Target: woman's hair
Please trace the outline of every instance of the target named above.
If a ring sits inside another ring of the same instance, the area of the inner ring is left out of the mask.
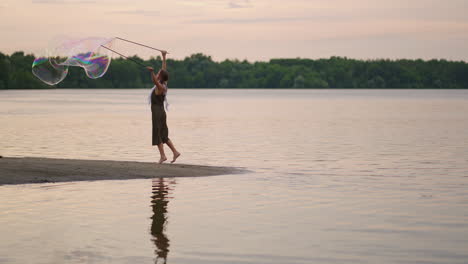
[[[160,76],[161,81],[163,82],[167,82],[169,79],[169,75],[168,71],[167,71],[163,69],[161,69],[159,74]]]

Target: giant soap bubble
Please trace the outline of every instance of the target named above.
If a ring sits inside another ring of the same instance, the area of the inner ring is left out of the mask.
[[[62,38],[57,40],[52,41],[44,56],[40,56],[35,59],[32,65],[32,70],[33,74],[45,83],[52,85],[58,84],[67,76],[69,66],[75,66],[83,68],[88,77],[94,79],[101,77],[105,74],[111,62],[112,52],[106,48],[111,48],[115,38],[92,38],[78,39]]]

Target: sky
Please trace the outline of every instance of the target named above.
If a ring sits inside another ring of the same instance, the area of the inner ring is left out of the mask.
[[[41,53],[51,40],[60,35],[72,36],[77,38],[118,36],[170,51],[170,57],[179,59],[200,52],[212,56],[214,60],[235,59],[254,61],[276,58],[327,58],[331,56],[343,56],[360,59],[391,58],[468,60],[468,0],[274,0],[105,0],[0,0],[0,52],[10,54],[15,51],[22,50],[28,53]]]

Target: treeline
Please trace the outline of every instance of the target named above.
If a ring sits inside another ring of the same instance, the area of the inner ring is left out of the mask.
[[[461,61],[433,60],[367,60],[357,60],[344,57],[332,57],[328,59],[273,59],[268,62],[254,62],[231,60],[216,62],[209,56],[201,54],[195,54],[182,60],[168,60],[168,69],[170,73],[170,88],[177,88],[468,88],[468,63]],[[66,79],[55,87],[62,88],[144,88],[152,86],[148,71],[134,62],[120,58],[113,60],[107,72],[101,79],[91,79],[87,77],[82,69],[77,67],[70,67],[70,71]],[[0,89],[14,89],[51,88],[33,76],[31,66],[34,59],[34,55],[26,55],[22,52],[17,52],[11,55],[0,54]],[[146,65],[159,68],[162,60],[158,57],[146,60],[136,57],[131,58]]]

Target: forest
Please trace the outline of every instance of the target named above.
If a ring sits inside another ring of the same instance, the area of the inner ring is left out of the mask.
[[[284,59],[272,59],[268,61],[254,62],[235,60],[214,61],[211,57],[203,54],[197,53],[180,60],[168,59],[167,63],[170,75],[169,88],[280,88],[284,89],[325,88],[468,88],[468,65],[465,61],[431,60],[414,60],[404,59],[392,60],[386,59],[360,60],[343,57],[332,57],[324,59],[304,59],[300,58]],[[0,53],[0,89],[33,89],[56,88],[147,88],[152,86],[149,72],[141,66],[129,60],[120,58],[113,59],[108,71],[103,77],[96,79],[87,78],[82,68],[76,67],[70,67],[70,72],[64,81],[55,86],[50,86],[42,82],[32,74],[31,67],[35,56],[21,52],[16,52],[10,55]],[[135,56],[131,58],[143,64],[157,68],[161,66],[161,57],[145,60]]]

